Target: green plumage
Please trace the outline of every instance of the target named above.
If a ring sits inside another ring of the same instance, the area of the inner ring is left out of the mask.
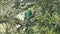
[[[26,17],[32,16],[30,15],[32,14],[31,10],[27,10],[26,13]]]

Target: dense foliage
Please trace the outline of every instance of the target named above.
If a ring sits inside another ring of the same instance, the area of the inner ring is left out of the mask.
[[[59,13],[60,13],[60,0],[25,0],[23,1],[26,4],[27,3],[27,1],[31,3],[33,2],[33,6],[30,7],[30,6],[28,8],[32,10],[32,12],[35,12],[34,14],[35,14],[35,16],[33,16],[34,17],[29,19],[30,21],[28,21],[28,19],[25,19],[24,23],[27,22],[28,24],[25,25],[27,26],[27,30],[24,31],[19,31],[19,29],[17,30],[16,25],[17,23],[22,23],[21,21],[15,18],[16,15],[20,12],[22,11],[26,11],[24,9],[27,9],[25,8],[23,9],[22,7],[25,7],[26,6],[27,7],[26,5],[23,5],[23,6],[19,4],[22,2],[20,0],[18,0],[20,2],[16,3],[16,0],[0,0],[0,23],[1,25],[0,26],[4,26],[4,29],[6,29],[3,32],[0,32],[0,34],[60,34],[60,14]],[[26,27],[24,26],[20,28],[22,30],[23,29],[23,27]],[[3,27],[0,27],[0,28],[3,28]],[[34,3],[36,3],[34,4]],[[23,24],[24,25],[24,24]],[[0,31],[1,31],[1,30]],[[5,31],[6,30],[6,31]]]

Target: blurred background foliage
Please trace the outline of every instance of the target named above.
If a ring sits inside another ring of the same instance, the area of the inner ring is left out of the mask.
[[[33,13],[34,10],[36,13],[35,13],[36,15],[31,19],[31,26],[28,27],[28,31],[25,31],[25,32],[20,32],[20,31],[16,30],[17,28],[16,28],[16,23],[18,22],[18,23],[23,23],[18,20],[18,19],[15,19],[15,16],[19,13],[19,11],[24,11],[19,4],[18,5],[16,5],[16,2],[17,0],[0,0],[0,23],[1,25],[0,25],[0,28],[4,28],[5,30],[2,29],[3,30],[3,32],[0,32],[0,34],[60,34],[60,0],[23,0],[24,3],[29,2],[32,3],[32,2],[35,2],[34,6],[32,6],[32,8],[31,7]],[[22,3],[20,2],[21,0],[18,0],[19,1],[19,3]],[[34,8],[33,10],[32,8]],[[17,8],[15,9],[15,8]],[[32,29],[30,30],[30,29]],[[16,5],[16,6],[15,6]],[[4,26],[4,27],[3,26]],[[1,30],[0,30],[1,31]],[[6,31],[5,31],[6,30]]]

